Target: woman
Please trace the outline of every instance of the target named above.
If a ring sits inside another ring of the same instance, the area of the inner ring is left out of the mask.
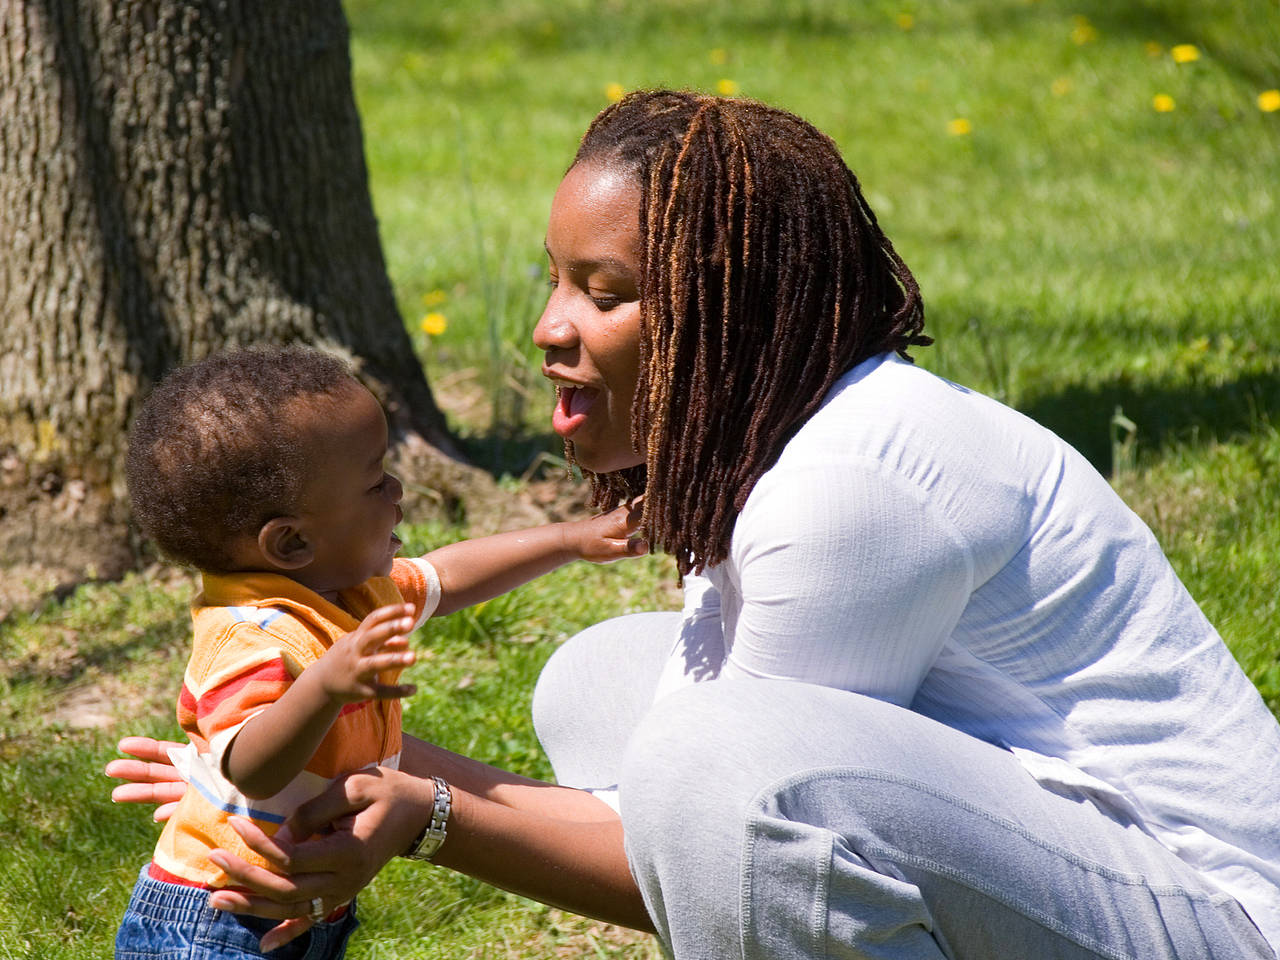
[[[422,742],[407,743],[401,769],[358,774],[302,810],[273,841],[246,827],[245,840],[289,875],[269,874],[221,853],[217,862],[252,893],[216,892],[215,906],[289,919],[264,946],[275,945],[353,894],[428,825],[441,776],[452,794],[446,839],[432,860],[549,903],[656,932],[674,957],[1274,957],[1280,934],[1280,728],[1180,583],[1149,532],[1077,453],[1020,414],[913,367],[906,351],[926,344],[920,294],[830,140],[795,116],[752,102],[661,91],[631,95],[595,119],[554,198],[546,240],[553,291],[534,335],[560,396],[552,420],[604,506],[644,492],[644,534],[686,574],[685,612],[624,616],[583,631],[552,657],[535,692],[535,723],[561,786],[526,781]],[[119,760],[110,772],[136,781],[121,798],[165,800],[167,771]],[[333,836],[292,841],[354,812]],[[159,761],[156,744],[126,745]]]

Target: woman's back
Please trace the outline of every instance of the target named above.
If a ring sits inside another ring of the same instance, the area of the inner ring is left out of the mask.
[[[846,375],[754,489],[736,526],[730,558],[707,575],[719,591],[729,676],[789,677],[867,693],[905,706],[1016,753],[1027,770],[1049,789],[1091,799],[1121,820],[1135,822],[1242,900],[1255,918],[1280,917],[1280,794],[1280,728],[1177,577],[1148,529],[1077,452],[1024,415],[891,357],[871,359]]]

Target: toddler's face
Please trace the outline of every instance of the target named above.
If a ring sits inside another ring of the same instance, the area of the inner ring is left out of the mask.
[[[298,510],[302,533],[314,551],[313,561],[292,576],[318,593],[329,596],[373,577],[387,575],[401,544],[393,529],[403,517],[399,504],[403,491],[400,482],[383,470],[387,447],[387,428],[384,414],[370,392],[353,381],[350,388],[311,404],[291,418],[303,437],[308,476]]]

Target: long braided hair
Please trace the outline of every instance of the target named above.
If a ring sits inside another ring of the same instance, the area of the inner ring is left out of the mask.
[[[607,165],[634,175],[641,189],[641,325],[640,370],[632,412],[632,443],[647,454],[644,466],[607,474],[590,474],[594,506],[606,508],[644,492],[642,528],[652,545],[673,555],[681,575],[725,559],[734,525],[753,487],[841,375],[867,357],[893,350],[908,360],[907,347],[932,343],[923,333],[923,307],[917,282],[883,233],[832,140],[791,113],[753,101],[658,89],[633,93],[599,113],[584,135],[573,162]]]

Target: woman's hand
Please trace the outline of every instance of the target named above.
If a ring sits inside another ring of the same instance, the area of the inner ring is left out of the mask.
[[[105,775],[130,782],[115,786],[110,797],[116,803],[153,803],[159,805],[153,813],[153,819],[158,822],[166,821],[175,809],[187,786],[169,760],[168,753],[169,749],[183,749],[185,745],[177,742],[156,740],[148,737],[125,737],[118,742],[119,750],[138,759],[119,759],[110,761],[104,769]]]
[[[434,796],[434,782],[380,767],[346,776],[301,808],[270,838],[249,820],[233,817],[230,824],[250,848],[264,857],[277,873],[257,867],[224,850],[211,851],[210,859],[230,877],[231,883],[248,891],[220,890],[210,895],[209,904],[217,909],[286,920],[263,936],[260,945],[264,953],[292,940],[311,927],[312,899],[319,898],[325,914],[352,899],[391,858],[405,851],[429,818]]]

